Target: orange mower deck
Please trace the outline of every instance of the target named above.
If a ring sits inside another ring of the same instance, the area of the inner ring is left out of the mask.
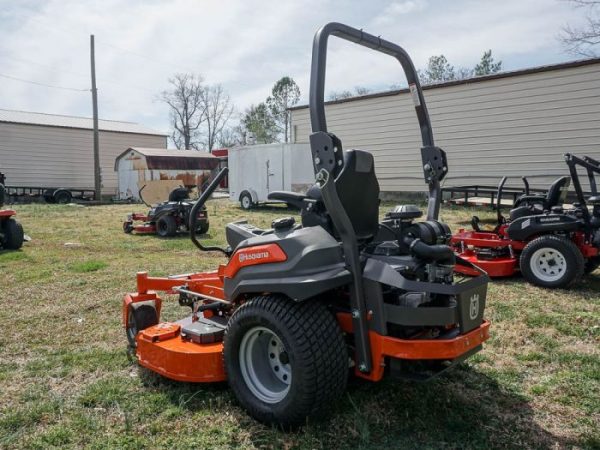
[[[222,342],[203,344],[193,343],[181,336],[181,325],[171,322],[162,322],[140,332],[136,339],[136,355],[141,365],[170,379],[187,382],[221,382],[227,380],[222,357],[223,346]],[[466,334],[449,339],[401,339],[388,336],[383,336],[371,331],[369,337],[372,348],[373,372],[365,374],[356,369],[355,376],[373,381],[380,381],[384,375],[386,357],[408,360],[448,360],[456,358],[476,348],[489,338],[490,321],[484,321],[479,327]],[[188,288],[214,298],[223,300],[223,279],[226,273],[234,273],[238,268],[240,258],[232,258],[230,265],[221,265],[218,271],[192,274],[172,278],[150,277],[144,271],[137,274],[138,292],[127,294],[123,302],[123,324],[127,328],[127,312],[130,305],[137,302],[153,301],[160,318],[162,300],[154,290],[159,290],[173,294],[176,288],[185,282]],[[339,312],[337,319],[343,331],[350,334],[354,333],[351,315]],[[211,313],[207,310],[204,317],[210,317]]]

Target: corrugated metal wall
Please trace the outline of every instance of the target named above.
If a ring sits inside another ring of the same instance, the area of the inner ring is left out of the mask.
[[[428,88],[424,92],[431,118],[436,144],[447,151],[449,163],[449,174],[445,182],[446,186],[472,184],[496,184],[502,175],[513,176],[508,184],[521,185],[517,177],[525,175],[530,178],[533,187],[545,187],[558,176],[568,174],[562,155],[567,151],[577,154],[588,154],[600,159],[600,62],[592,64],[455,85]],[[420,165],[420,138],[411,98],[407,92],[394,95],[353,100],[326,106],[329,130],[341,138],[345,148],[359,148],[371,151],[376,158],[376,168],[382,191],[423,191],[425,186]],[[296,142],[308,142],[310,130],[308,108],[292,110],[292,123]]]
[[[34,186],[84,188],[94,188],[93,167],[93,132],[89,130],[7,123],[0,123],[0,171],[6,174],[8,185],[19,186]],[[166,148],[166,137],[150,135],[100,131],[100,148],[104,195],[114,195],[117,190],[117,174],[114,170],[115,158],[129,147],[147,147]]]

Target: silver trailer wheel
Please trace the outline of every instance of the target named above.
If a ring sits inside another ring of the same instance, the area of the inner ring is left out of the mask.
[[[266,403],[272,404],[280,402],[288,394],[292,378],[292,372],[287,352],[279,337],[266,327],[254,327],[245,334],[240,345],[239,360],[242,376],[249,390],[258,398]]]
[[[248,210],[252,208],[254,204],[252,198],[248,192],[244,192],[241,196],[240,199],[240,203],[241,207],[245,210]]]

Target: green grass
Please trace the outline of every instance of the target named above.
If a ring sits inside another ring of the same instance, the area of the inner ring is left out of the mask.
[[[200,254],[185,236],[167,240],[151,236],[124,235],[120,224],[127,213],[145,208],[138,206],[73,207],[56,205],[28,205],[15,208],[31,240],[21,251],[0,253],[0,448],[61,448],[126,449],[149,448],[348,449],[409,448],[600,448],[600,270],[570,290],[544,290],[526,284],[518,276],[490,284],[486,316],[492,320],[491,338],[480,353],[442,377],[425,384],[388,379],[376,384],[352,380],[346,395],[337,402],[333,416],[323,422],[309,424],[297,432],[287,433],[257,424],[240,409],[226,384],[206,385],[173,382],[142,369],[128,358],[124,333],[120,323],[122,294],[135,289],[135,272],[143,270],[160,275],[210,269],[225,261],[219,253]],[[278,207],[245,212],[224,200],[209,202],[211,228],[206,239],[212,244],[224,244],[224,224],[245,217],[258,226],[268,227],[274,218],[294,213]],[[474,211],[456,207],[442,209],[442,218],[455,230],[467,226]],[[175,297],[167,297],[162,315],[169,321],[188,313],[177,305]],[[476,211],[483,220],[494,218],[490,211]]]

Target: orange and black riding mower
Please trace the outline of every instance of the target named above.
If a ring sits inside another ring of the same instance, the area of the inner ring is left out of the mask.
[[[13,250],[17,250],[22,247],[24,240],[24,233],[22,225],[14,218],[16,212],[11,209],[2,209],[4,204],[6,195],[5,182],[5,178],[4,174],[0,173],[0,249]]]
[[[429,378],[479,351],[489,335],[489,324],[483,317],[489,278],[480,270],[478,278],[455,278],[454,265],[463,264],[477,271],[475,266],[455,256],[449,244],[450,228],[437,220],[440,204],[440,182],[447,172],[446,153],[434,145],[432,130],[421,87],[411,59],[401,47],[380,38],[341,24],[331,23],[318,30],[314,40],[310,92],[310,113],[313,132],[310,139],[317,184],[302,198],[301,225],[288,216],[274,221],[271,229],[259,229],[242,220],[226,225],[227,248],[205,247],[196,238],[195,216],[228,171],[224,168],[197,201],[191,215],[191,239],[200,250],[222,252],[228,260],[213,271],[156,278],[142,272],[137,274],[137,292],[125,295],[122,313],[127,335],[141,365],[168,378],[188,382],[217,382],[227,380],[241,405],[257,420],[285,427],[294,427],[325,411],[344,391],[350,369],[358,377],[377,382],[387,375]],[[430,194],[426,221],[415,221],[422,213],[413,205],[398,206],[378,223],[379,186],[371,153],[360,150],[343,151],[341,141],[327,130],[323,98],[327,40],[332,35],[395,57],[402,65],[410,87],[423,141],[422,156],[424,174]],[[192,313],[177,322],[161,322],[160,317],[162,300],[156,291],[179,295],[179,304],[190,307]],[[297,193],[287,193],[290,200],[297,200]]]
[[[565,158],[571,177],[563,176],[554,181],[546,195],[524,195],[517,198],[508,218],[503,217],[500,209],[505,177],[500,182],[496,198],[497,224],[493,230],[481,230],[477,216],[472,217],[472,230],[459,230],[451,239],[457,255],[486,271],[490,277],[501,277],[512,276],[520,271],[526,280],[535,285],[550,288],[564,288],[578,281],[584,273],[592,271],[600,265],[600,197],[597,191],[595,175],[600,173],[600,162],[586,156],[582,158],[566,153]],[[592,193],[586,199],[578,174],[577,167],[585,168]],[[577,200],[571,208],[563,206],[571,180],[574,186]],[[467,266],[457,266],[456,270],[467,275],[477,275],[478,272]],[[591,214],[588,205],[592,207]]]
[[[133,213],[127,216],[123,224],[123,231],[127,234],[133,233],[140,234],[156,234],[162,237],[173,237],[179,232],[188,231],[190,222],[190,216],[194,203],[189,200],[189,189],[181,187],[174,189],[169,195],[168,201],[163,202],[153,207],[146,203],[143,198],[143,191],[145,186],[140,189],[140,196],[144,202],[150,209],[147,214],[141,213]],[[205,234],[209,229],[209,221],[207,209],[204,206],[197,211],[197,217],[196,226],[198,234]]]

